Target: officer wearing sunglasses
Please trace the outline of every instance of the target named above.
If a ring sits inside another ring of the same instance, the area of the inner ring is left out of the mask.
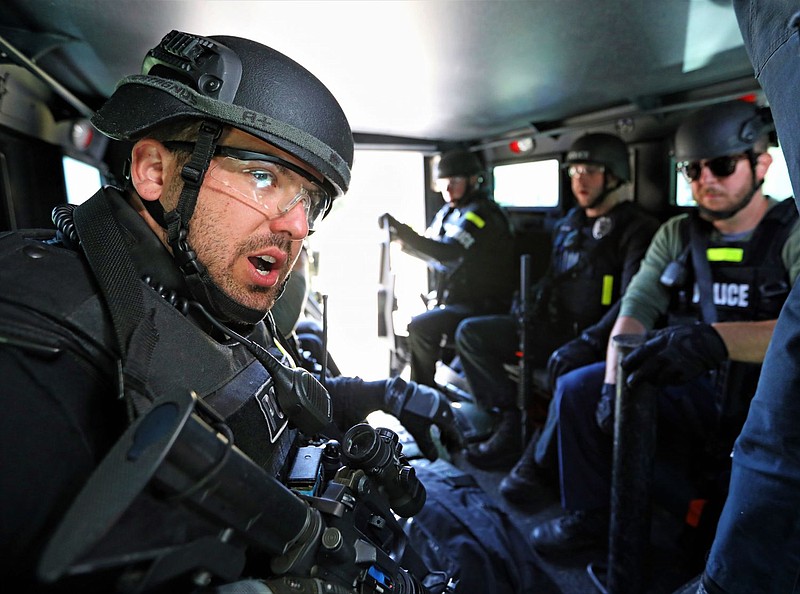
[[[626,289],[611,334],[644,334],[645,342],[622,360],[623,377],[617,377],[617,351],[611,340],[604,362],[581,367],[561,376],[553,399],[559,401],[559,457],[564,515],[535,527],[530,534],[533,547],[543,553],[567,552],[608,541],[613,417],[617,381],[634,387],[646,381],[658,387],[658,442],[671,444],[670,483],[697,489],[696,475],[690,474],[705,451],[721,452],[718,457],[704,460],[703,472],[723,477],[730,465],[729,452],[744,420],[779,313],[800,270],[800,232],[794,201],[781,202],[763,195],[761,188],[772,157],[766,152],[770,122],[756,106],[737,100],[696,111],[679,126],[675,138],[675,158],[690,183],[697,211],[668,219],[657,231],[638,272]],[[670,500],[671,507],[690,503]],[[666,318],[666,328],[653,329]],[[703,496],[722,497],[717,491]],[[716,379],[726,377],[726,385]]]
[[[719,221],[731,219],[749,205],[763,183],[764,175],[772,160],[759,133],[763,122],[760,115],[754,114],[749,119],[750,111],[746,104],[733,103],[724,109],[743,113],[744,117],[733,117],[725,120],[729,125],[716,130],[712,128],[714,121],[699,122],[695,127],[685,126],[679,129],[675,140],[677,167],[691,185],[692,193],[701,216],[706,220]],[[763,212],[766,203],[762,200],[743,217],[751,220]],[[742,185],[740,176],[749,174],[750,182]]]

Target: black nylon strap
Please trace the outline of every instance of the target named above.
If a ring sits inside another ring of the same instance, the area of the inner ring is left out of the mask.
[[[190,158],[181,171],[183,186],[176,209],[166,215],[170,243],[175,251],[177,242],[186,238],[180,236],[180,229],[186,229],[195,207],[198,194],[206,172],[214,155],[215,148],[222,131],[222,127],[219,123],[211,121],[204,121],[200,127],[194,149]]]
[[[148,407],[151,400],[146,389],[150,362],[158,337],[154,322],[154,311],[147,311],[144,305],[143,290],[136,271],[124,247],[124,238],[121,228],[112,213],[106,197],[100,192],[74,210],[74,221],[85,255],[99,284],[104,301],[112,319],[112,323],[122,362],[123,392],[128,402],[129,416],[132,419]]]
[[[696,216],[692,216],[689,231],[691,250],[692,263],[699,294],[699,300],[703,321],[709,325],[717,321],[717,313],[714,301],[712,276],[707,254],[708,238],[707,224]],[[702,228],[706,224],[706,229]]]

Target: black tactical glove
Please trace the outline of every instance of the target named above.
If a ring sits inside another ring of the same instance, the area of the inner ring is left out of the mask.
[[[605,346],[586,333],[568,342],[557,349],[550,356],[547,363],[547,368],[550,390],[554,392],[557,378],[568,372],[583,366],[602,361],[605,354]]]
[[[645,343],[628,354],[621,362],[621,366],[626,375],[626,384],[631,387],[645,381],[658,385],[677,385],[685,383],[718,366],[728,358],[728,351],[720,335],[710,324],[696,323],[689,325],[672,326],[654,332]]]
[[[414,231],[407,225],[399,222],[392,215],[385,213],[378,218],[378,223],[381,228],[388,226],[392,239],[402,239],[412,233]]]
[[[398,377],[389,380],[386,387],[384,411],[395,416],[414,438],[422,454],[430,460],[437,460],[438,453],[431,434],[431,428],[434,424],[439,428],[442,441],[459,448],[463,445],[463,437],[456,423],[449,401],[438,391],[430,387],[412,382],[406,382]]]
[[[596,324],[585,329],[578,338],[568,342],[552,353],[548,361],[547,368],[551,391],[554,391],[557,378],[562,375],[577,368],[604,360],[610,334],[618,316],[621,304],[619,299],[603,316]]]
[[[595,419],[597,424],[601,431],[607,435],[613,435],[616,394],[616,384],[612,384],[604,383],[601,389],[601,395],[595,413]]]

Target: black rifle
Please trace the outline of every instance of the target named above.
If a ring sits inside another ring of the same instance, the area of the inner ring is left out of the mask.
[[[521,435],[523,444],[527,444],[528,432],[527,415],[530,395],[532,391],[533,381],[532,376],[533,368],[530,359],[532,337],[530,331],[531,323],[542,306],[542,301],[547,301],[543,294],[550,293],[538,283],[536,287],[531,287],[532,266],[530,254],[523,254],[520,258],[520,280],[519,303],[517,310],[517,320],[519,341],[518,348],[518,364],[519,370],[517,400],[517,406],[521,415]],[[542,281],[547,283],[547,277]]]
[[[39,565],[39,577],[47,583],[115,569],[113,588],[119,592],[201,592],[205,587],[234,582],[245,576],[265,580],[274,592],[385,593],[435,594],[447,591],[446,576],[430,572],[406,540],[393,512],[408,517],[418,512],[425,500],[425,490],[401,453],[402,447],[391,431],[358,424],[344,435],[341,447],[335,440],[322,446],[327,463],[301,471],[319,485],[319,496],[292,491],[267,473],[233,445],[229,429],[193,394],[162,398],[129,427],[81,491],[50,542]],[[332,465],[338,469],[326,485],[324,468]]]

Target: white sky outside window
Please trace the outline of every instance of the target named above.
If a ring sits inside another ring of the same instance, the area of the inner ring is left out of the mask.
[[[496,166],[493,170],[494,180],[494,197],[496,202],[505,207],[525,207],[554,208],[558,206],[559,196],[559,162],[554,159]]]
[[[78,205],[90,198],[102,185],[102,178],[99,170],[93,166],[68,156],[63,156],[63,166],[68,203]]]
[[[384,235],[378,224],[380,214],[388,213],[422,233],[426,225],[423,199],[425,188],[423,155],[418,152],[398,151],[356,150],[350,188],[345,196],[336,200],[332,211],[308,241],[311,250],[319,253],[319,275],[313,279],[312,290],[328,295],[328,350],[344,375],[361,377],[367,380],[386,379],[389,374],[389,344],[387,339],[378,337],[378,291],[381,265],[380,248]],[[397,244],[392,243],[392,268],[396,277],[395,290],[399,309],[395,314],[395,331],[402,335],[410,317],[425,310],[419,294],[427,291],[427,268],[422,261],[402,252]]]

